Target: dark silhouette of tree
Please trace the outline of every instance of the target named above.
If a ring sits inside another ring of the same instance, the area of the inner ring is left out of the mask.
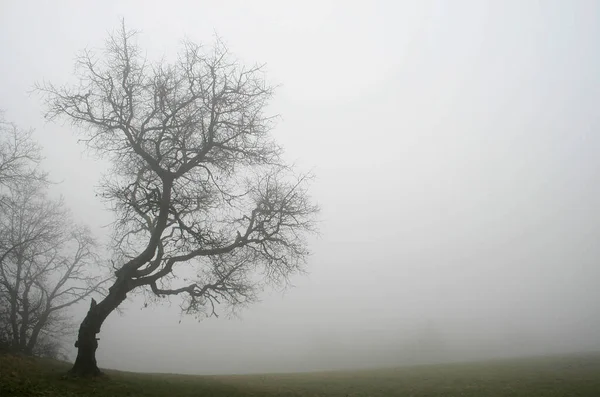
[[[276,120],[263,112],[274,90],[265,83],[262,66],[245,67],[232,58],[220,39],[210,49],[185,41],[175,62],[150,63],[135,42],[135,34],[123,27],[110,37],[101,56],[85,50],[77,60],[79,84],[72,86],[39,85],[38,89],[45,95],[49,118],[61,117],[72,122],[89,148],[111,159],[114,166],[110,175],[104,178],[100,195],[111,203],[115,213],[114,238],[116,278],[105,298],[99,302],[93,301],[80,327],[76,344],[78,353],[71,375],[99,375],[95,354],[98,344],[96,336],[107,316],[123,302],[130,291],[144,288],[159,297],[182,295],[184,313],[214,315],[219,305],[240,306],[255,301],[258,293],[266,284],[286,285],[290,275],[302,271],[307,254],[306,232],[314,231],[314,220],[317,209],[306,194],[308,176],[297,176],[282,159],[282,150],[269,136]]]

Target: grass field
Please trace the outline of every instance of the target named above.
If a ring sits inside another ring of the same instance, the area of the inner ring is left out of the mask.
[[[427,396],[581,396],[600,397],[600,354],[496,361],[464,364],[434,365],[359,371],[227,376],[198,376],[159,374],[143,374],[113,371],[107,371],[107,377],[91,380],[62,378],[70,364],[49,360],[15,356],[0,356],[0,396],[119,396],[216,396]]]

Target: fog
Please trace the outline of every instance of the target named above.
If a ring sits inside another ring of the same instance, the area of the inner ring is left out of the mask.
[[[101,367],[138,371],[207,374],[324,370],[563,353],[600,350],[600,210],[600,3],[593,1],[379,1],[228,2],[56,1],[4,1],[0,4],[0,105],[7,119],[36,131],[35,136],[44,147],[44,166],[59,183],[52,191],[65,196],[77,219],[90,225],[98,237],[107,236],[111,215],[95,195],[95,187],[107,164],[86,153],[69,125],[45,122],[40,97],[30,93],[35,81],[72,82],[73,60],[78,50],[99,47],[123,17],[127,25],[142,32],[138,40],[151,59],[174,56],[182,38],[210,44],[216,32],[245,63],[265,62],[269,81],[280,85],[269,111],[283,116],[273,134],[286,149],[287,159],[318,176],[310,192],[321,207],[319,236],[311,238],[307,274],[293,278],[293,289],[264,291],[261,301],[235,315],[201,320],[181,316],[177,298],[144,309],[143,295],[132,297],[124,304],[122,314],[112,313],[99,334],[98,362]],[[87,309],[85,304],[72,309],[74,318],[79,322]]]

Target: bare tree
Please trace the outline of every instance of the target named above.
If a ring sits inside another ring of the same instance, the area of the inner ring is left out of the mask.
[[[127,31],[124,26],[110,37],[101,56],[85,50],[77,60],[79,84],[74,86],[56,86],[48,83],[37,86],[46,98],[48,118],[63,117],[81,129],[82,138],[90,148],[112,160],[114,168],[103,184],[100,194],[112,204],[116,216],[114,242],[119,264],[107,296],[99,304],[93,301],[80,327],[76,344],[78,354],[71,375],[100,375],[95,356],[98,344],[96,336],[107,316],[123,302],[130,290],[147,289],[159,297],[182,295],[184,313],[213,315],[218,304],[236,306],[248,304],[256,299],[258,291],[267,284],[286,285],[289,276],[302,270],[307,254],[306,232],[314,231],[314,219],[318,209],[310,200],[306,190],[308,176],[296,176],[281,158],[282,150],[269,136],[275,120],[263,112],[274,90],[265,83],[262,66],[244,67],[232,58],[220,39],[210,49],[185,41],[175,62],[150,63],[135,42],[135,32]]]
[[[58,338],[74,327],[72,322],[64,310],[99,290],[103,281],[98,276],[98,259],[94,251],[96,245],[87,229],[74,224],[62,200],[51,200],[45,196],[46,184],[29,181],[29,184],[11,189],[0,212],[0,324],[1,332],[13,350],[29,354],[39,353],[48,354],[50,346],[56,351]]]
[[[39,170],[39,164],[42,159],[41,148],[32,138],[32,131],[19,128],[16,124],[4,120],[4,113],[0,110],[0,210],[4,211],[11,188],[27,185],[32,181],[42,183],[47,183],[47,175]],[[8,319],[11,309],[8,301],[0,298],[0,346],[7,349],[12,345],[11,330]]]
[[[0,206],[4,203],[7,190],[27,183],[36,182],[48,183],[47,174],[39,169],[39,164],[42,159],[41,148],[32,138],[33,130],[24,130],[20,128],[15,124],[7,121],[3,118],[3,113],[0,111]]]

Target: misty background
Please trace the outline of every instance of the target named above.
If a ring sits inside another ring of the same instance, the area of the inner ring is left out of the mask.
[[[144,295],[133,296],[122,306],[124,315],[112,314],[102,328],[97,358],[101,367],[138,371],[190,373],[219,373],[320,370],[600,350],[600,176],[600,3],[596,1],[310,1],[296,2],[264,1],[175,1],[167,2],[117,1],[0,1],[0,107],[8,120],[35,131],[35,138],[44,146],[44,167],[58,183],[52,190],[64,196],[76,219],[89,225],[100,239],[107,236],[112,215],[95,194],[95,187],[107,163],[86,154],[69,125],[45,122],[40,97],[29,93],[36,81],[72,82],[73,62],[78,50],[100,47],[124,17],[128,28],[140,30],[139,43],[151,59],[174,57],[182,38],[210,44],[217,33],[244,63],[267,63],[267,80],[280,86],[268,110],[283,117],[273,135],[286,148],[287,159],[318,176],[310,192],[321,207],[320,236],[311,240],[308,275],[293,278],[294,289],[263,292],[261,301],[234,316],[197,320],[180,315],[177,298],[144,308]],[[88,302],[72,309],[74,318],[79,323],[87,308]],[[73,336],[66,339],[74,359]]]

